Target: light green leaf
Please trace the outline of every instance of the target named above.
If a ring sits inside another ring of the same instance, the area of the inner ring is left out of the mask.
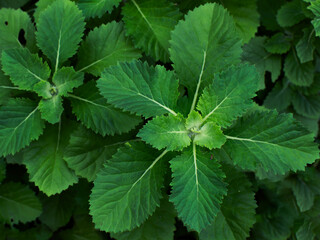
[[[281,32],[279,32],[271,37],[270,39],[266,40],[265,45],[265,49],[269,52],[275,54],[283,54],[289,51],[291,46],[291,41],[292,39],[288,36]]]
[[[201,90],[212,81],[212,75],[233,64],[240,63],[241,45],[241,40],[238,36],[233,19],[226,10],[217,3],[203,5],[191,11],[185,16],[185,20],[181,20],[175,28],[171,35],[171,39],[170,58],[174,64],[174,68],[178,75],[180,82],[188,88],[190,97],[195,92],[198,85]]]
[[[282,6],[278,11],[277,16],[277,20],[280,26],[283,27],[290,27],[298,23],[304,19],[306,18],[302,9],[302,4],[300,0],[293,0],[292,2],[288,2],[283,5]]]
[[[0,107],[0,156],[5,156],[9,154],[14,154],[23,148],[29,145],[32,141],[37,139],[43,133],[44,123],[40,116],[40,113],[35,103],[28,99],[10,99],[7,104]]]
[[[4,49],[17,48],[21,48],[23,47],[19,40],[19,35],[24,33],[24,37],[26,41],[26,45],[31,51],[35,50],[35,42],[34,27],[28,14],[20,9],[15,10],[15,9],[2,8],[0,11],[0,54]]]
[[[81,10],[86,18],[95,17],[100,17],[107,12],[111,13],[114,7],[117,7],[121,1],[122,0],[78,0],[78,5]]]
[[[246,240],[249,236],[250,229],[256,221],[255,210],[257,206],[255,200],[255,195],[251,188],[252,188],[250,181],[247,178],[244,173],[235,171],[233,167],[229,165],[222,169],[226,172],[226,181],[228,184],[228,194],[224,199],[220,211],[214,219],[211,225],[201,232],[199,238],[201,240],[220,240],[224,239],[233,240]]]
[[[135,46],[142,49],[156,61],[160,60],[164,62],[169,62],[169,54],[168,49],[169,47],[170,33],[174,28],[178,21],[182,16],[176,6],[167,0],[131,0],[126,2],[125,6],[122,8],[123,20],[125,24],[127,34],[133,37]]]
[[[84,74],[80,72],[75,72],[75,70],[71,67],[64,67],[60,69],[54,74],[54,75],[52,80],[57,90],[57,94],[60,96],[65,96],[69,95],[66,93],[74,91],[73,90],[73,88],[79,87],[83,82],[84,76]]]
[[[201,124],[203,119],[200,113],[197,111],[192,110],[189,114],[186,120],[186,124],[185,124],[187,129],[195,129],[202,125]]]
[[[167,151],[161,153],[147,146],[141,142],[131,142],[130,146],[119,149],[117,153],[107,162],[98,174],[94,182],[94,186],[90,198],[90,213],[96,228],[108,232],[120,232],[130,230],[141,225],[156,209],[160,205],[161,191],[164,179],[164,174],[163,157]]]
[[[227,194],[226,184],[222,181],[225,176],[216,160],[210,158],[210,153],[202,152],[201,148],[196,149],[195,142],[192,148],[187,151],[185,151],[179,156],[170,161],[171,167],[173,173],[172,192],[170,199],[174,204],[179,216],[188,227],[199,232],[210,224],[219,211],[223,196]]]
[[[297,55],[298,56],[301,63],[305,63],[313,60],[313,52],[314,54],[315,47],[313,44],[315,40],[314,33],[314,31],[313,30],[309,28],[306,28],[302,30],[304,33],[302,37],[296,45],[296,49]]]
[[[53,98],[48,99],[44,99],[40,100],[39,105],[39,109],[41,113],[41,118],[47,121],[52,124],[54,124],[60,121],[61,115],[64,109],[63,110],[62,100],[61,96],[57,95],[55,95],[51,97]]]
[[[318,119],[320,116],[320,96],[319,94],[307,96],[299,92],[295,92],[293,97],[292,100],[292,104],[296,112],[301,115],[310,118]]]
[[[315,16],[314,20],[312,22],[313,25],[316,33],[316,36],[320,37],[320,1],[314,1],[310,3],[312,4],[307,8],[312,11]]]
[[[210,150],[214,148],[219,148],[226,142],[226,138],[223,134],[220,127],[215,124],[216,123],[209,122],[203,125],[199,130],[199,133],[196,133],[194,137],[194,141],[197,145],[209,148]]]
[[[255,65],[258,71],[260,72],[261,76],[259,84],[259,89],[261,89],[265,87],[264,78],[266,70],[267,71],[271,72],[271,77],[273,82],[277,80],[277,79],[280,75],[282,66],[281,63],[281,57],[280,55],[276,55],[269,53],[265,50],[264,46],[266,39],[266,37],[256,37],[252,39],[251,40],[251,41],[243,47],[243,52],[242,57],[243,61],[248,62]]]
[[[64,152],[69,140],[69,135],[73,128],[70,122],[62,125],[60,121],[59,126],[48,126],[44,134],[40,139],[29,146],[23,153],[23,162],[26,166],[29,175],[30,181],[35,183],[43,193],[49,196],[60,193],[71,185],[79,181],[73,171],[69,169],[66,163],[63,159]]]
[[[180,114],[176,116],[172,115],[166,116],[159,116],[153,119],[146,124],[139,132],[137,136],[147,143],[151,145],[159,150],[165,148],[169,151],[177,150],[178,151],[190,145],[191,141],[189,136],[189,132],[185,126],[185,121],[182,115]]]
[[[78,71],[84,71],[92,74],[96,76],[100,76],[101,72],[107,67],[118,64],[116,62],[128,61],[140,58],[141,55],[139,50],[135,49],[130,39],[125,37],[125,33],[122,21],[118,23],[114,21],[112,22],[98,27],[91,31],[88,35],[86,39],[81,45],[78,55],[78,63],[77,67]]]
[[[38,0],[36,4],[36,8],[33,15],[35,19],[35,22],[38,23],[40,15],[46,8],[54,2],[57,0]]]
[[[310,133],[293,119],[292,115],[286,114],[282,114],[278,115],[276,111],[267,112],[254,112],[245,116],[237,121],[233,127],[224,132],[228,140],[222,148],[231,156],[232,161],[237,165],[244,169],[255,170],[259,167],[263,167],[266,172],[271,172],[275,174],[282,175],[290,170],[295,171],[304,169],[306,165],[314,162],[319,156],[319,152],[317,146],[313,141],[313,134]]]
[[[32,221],[39,217],[41,213],[42,207],[40,202],[35,195],[33,191],[26,186],[19,183],[9,182],[8,183],[0,184],[0,219],[4,220],[8,223],[13,222],[11,223],[16,223],[20,222],[24,223]]]
[[[302,63],[300,61],[294,49],[293,51],[292,49],[286,57],[284,67],[285,76],[287,77],[289,81],[298,86],[309,86],[312,84],[314,77],[314,65],[312,62]]]
[[[171,110],[175,107],[178,96],[178,81],[175,77],[174,73],[159,65],[153,67],[139,61],[134,61],[126,63],[120,63],[116,66],[112,66],[108,68],[102,73],[101,77],[98,81],[97,85],[102,96],[106,98],[108,102],[119,108],[140,114],[147,118],[153,116],[161,115],[166,113],[170,113],[176,116],[178,114]]]
[[[47,81],[50,76],[50,70],[48,65],[39,58],[37,54],[31,54],[29,50],[25,48],[17,48],[13,49],[4,50],[2,53],[1,64],[2,62],[2,69],[6,74],[10,76],[10,79],[14,85],[18,86],[22,90],[36,91],[38,95],[44,98],[49,98],[52,96],[48,90],[50,89],[50,83]]]
[[[265,100],[264,101],[264,106],[265,106],[270,109],[277,109],[278,112],[284,111],[290,105],[293,98],[294,93],[293,92],[289,86],[290,82],[286,79],[284,79],[282,84],[281,82],[277,82],[270,92],[268,94]]]
[[[37,23],[37,28],[38,30],[36,34],[38,46],[49,59],[50,59],[52,68],[56,71],[62,63],[75,54],[83,34],[85,23],[81,11],[77,7],[75,3],[68,0],[56,0],[40,14],[39,20]]]
[[[160,206],[156,210],[154,214],[150,217],[138,228],[126,232],[115,234],[111,234],[112,237],[118,240],[148,240],[152,239],[157,240],[171,240],[174,238],[175,222],[175,211],[173,206],[166,198],[161,201]]]
[[[106,134],[111,135],[125,133],[129,131],[135,127],[141,120],[140,118],[115,108],[111,105],[107,103],[107,100],[100,95],[96,86],[96,81],[90,81],[74,91],[74,94],[69,94],[70,99],[73,113],[77,116],[77,119],[81,121],[86,127],[91,129],[95,132],[105,136]]]
[[[80,176],[88,179],[88,181],[92,181],[95,179],[98,172],[102,168],[104,163],[112,157],[116,153],[118,148],[122,146],[128,141],[130,140],[129,136],[124,135],[104,138],[96,134],[80,125],[75,131],[71,134],[69,144],[65,150],[64,158],[70,168],[74,170],[76,174]]]
[[[229,126],[237,117],[242,115],[252,104],[252,99],[255,95],[259,81],[259,75],[254,66],[246,65],[240,65],[236,67],[230,67],[220,74],[216,74],[212,83],[208,87],[204,89],[203,93],[198,102],[197,109],[201,111],[203,118],[202,122],[211,121],[223,127]]]

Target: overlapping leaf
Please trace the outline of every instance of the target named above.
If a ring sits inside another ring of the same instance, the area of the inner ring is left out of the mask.
[[[84,15],[89,18],[90,17],[100,17],[107,12],[112,12],[113,8],[118,6],[121,1],[122,0],[79,0],[78,3],[79,8],[82,10]]]

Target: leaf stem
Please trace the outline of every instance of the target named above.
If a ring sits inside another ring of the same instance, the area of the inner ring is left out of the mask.
[[[3,86],[0,86],[0,88],[10,89],[21,90],[19,87]]]

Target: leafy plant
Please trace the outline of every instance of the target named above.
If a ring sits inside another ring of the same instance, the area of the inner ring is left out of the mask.
[[[319,173],[317,167],[319,155],[318,144],[313,140],[317,134],[318,108],[318,20],[320,1],[273,1],[259,0],[233,1],[132,0],[128,1],[46,0],[33,1],[18,0],[0,2],[0,45],[1,59],[0,84],[0,239],[166,239],[317,239],[319,235]]]

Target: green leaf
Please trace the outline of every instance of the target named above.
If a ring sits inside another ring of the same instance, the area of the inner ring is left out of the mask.
[[[291,46],[291,41],[290,37],[285,35],[285,34],[281,32],[272,36],[270,39],[266,40],[265,45],[265,49],[269,52],[275,54],[283,54],[289,51]]]
[[[4,159],[0,158],[0,183],[5,179],[6,175],[6,163]]]
[[[281,56],[272,54],[267,52],[264,47],[265,41],[266,41],[266,37],[254,37],[248,44],[244,45],[242,57],[243,61],[248,62],[255,65],[258,71],[260,72],[261,76],[259,84],[259,89],[261,89],[265,87],[264,80],[264,76],[266,71],[270,71],[272,79],[273,82],[277,80],[277,79],[280,75],[282,66],[281,63]]]
[[[117,149],[123,145],[130,140],[129,136],[124,135],[104,138],[96,134],[80,125],[75,131],[71,134],[69,144],[65,150],[64,158],[70,168],[74,170],[76,174],[80,176],[88,179],[88,181],[93,181],[105,162],[111,158],[117,151]]]
[[[305,219],[303,223],[300,227],[296,233],[296,239],[299,240],[313,240],[315,239],[315,235],[313,231],[313,226],[312,222],[308,219]]]
[[[61,96],[57,95],[55,95],[51,97],[53,98],[48,99],[44,99],[40,100],[39,105],[39,109],[41,113],[41,118],[47,121],[52,124],[54,124],[60,121],[61,115],[64,109],[63,110],[62,100]]]
[[[281,82],[277,82],[270,92],[269,93],[264,101],[264,106],[265,106],[270,109],[277,109],[278,112],[284,111],[287,107],[289,107],[293,98],[294,93],[293,92],[289,86],[289,82],[286,78],[283,82],[283,86]]]
[[[98,174],[94,182],[94,186],[90,198],[90,213],[93,217],[93,221],[98,229],[108,232],[120,232],[130,230],[141,225],[156,209],[160,203],[161,193],[164,177],[164,168],[162,159],[166,152],[160,153],[140,142],[131,142],[129,146],[119,149],[117,153],[107,162]]]
[[[38,23],[40,15],[46,8],[54,2],[57,0],[38,0],[36,4],[36,8],[33,15],[35,19],[35,22]]]
[[[170,33],[174,28],[178,21],[182,16],[176,6],[166,0],[132,0],[126,2],[125,6],[122,8],[123,20],[125,24],[127,34],[133,37],[135,46],[144,50],[149,56],[153,57],[156,61],[160,60],[164,62],[169,62],[169,54],[168,49],[169,47]]]
[[[292,99],[292,104],[296,112],[301,115],[310,118],[318,119],[320,116],[320,98],[319,94],[307,96],[299,92],[295,92],[294,96]]]
[[[23,5],[24,5],[29,1],[27,0],[18,0],[14,1],[8,0],[2,0],[0,4],[0,7],[3,8],[12,8],[17,9],[23,7]]]
[[[187,151],[185,151],[179,156],[170,161],[171,167],[173,173],[172,192],[170,199],[174,204],[179,216],[188,227],[199,232],[210,224],[219,211],[223,196],[227,194],[226,184],[222,181],[225,176],[216,160],[211,158],[209,153],[202,152],[201,148],[196,149],[195,142],[192,147]]]
[[[298,56],[301,63],[305,63],[313,60],[313,52],[314,54],[315,47],[313,44],[315,40],[314,33],[311,28],[306,28],[302,30],[304,33],[302,37],[296,45],[296,49],[297,55]]]
[[[92,129],[94,132],[99,133],[104,136],[107,134],[110,135],[125,133],[129,131],[135,127],[141,120],[140,118],[127,113],[115,108],[111,105],[107,103],[107,100],[100,95],[96,86],[96,81],[91,81],[74,90],[74,94],[69,94],[70,99],[73,113],[76,115],[77,119],[81,121],[86,127]]]
[[[318,118],[314,119],[305,117],[298,114],[294,114],[294,118],[298,121],[307,129],[315,135],[313,136],[317,136],[318,134],[319,127],[318,122]]]
[[[77,7],[75,3],[68,0],[56,0],[40,14],[39,20],[37,24],[37,28],[38,30],[36,34],[38,46],[46,56],[50,59],[52,67],[56,72],[58,68],[62,63],[75,54],[83,34],[85,23],[81,11]]]
[[[246,240],[249,236],[250,229],[256,221],[255,210],[257,206],[255,200],[255,195],[251,188],[252,188],[250,181],[247,178],[244,173],[235,171],[233,167],[229,165],[222,169],[226,172],[226,181],[228,184],[228,194],[224,199],[220,211],[214,219],[210,226],[200,233],[199,239],[202,240],[221,239],[236,240]]]
[[[314,65],[312,62],[302,63],[300,61],[294,49],[293,51],[292,49],[286,57],[284,67],[285,76],[287,77],[289,81],[298,86],[309,86],[312,84],[314,77]]]
[[[69,135],[73,128],[69,122],[62,125],[60,121],[59,126],[48,126],[44,134],[40,139],[29,146],[23,153],[23,162],[26,166],[29,175],[30,181],[35,183],[43,193],[49,196],[59,193],[66,189],[71,185],[79,181],[73,171],[69,169],[66,163],[63,159],[64,153],[69,140]]]
[[[226,131],[225,134],[228,140],[222,148],[231,156],[232,161],[243,169],[254,170],[261,166],[267,172],[271,172],[275,174],[282,175],[290,170],[295,171],[300,170],[304,170],[306,164],[312,163],[318,158],[319,152],[317,146],[313,141],[313,135],[310,133],[293,119],[292,115],[284,114],[278,115],[276,111],[267,112],[254,112],[243,117],[237,121],[235,125]]]
[[[46,197],[44,196],[42,201],[43,205],[43,210],[41,215],[39,219],[43,223],[49,227],[52,231],[56,231],[59,228],[67,224],[70,220],[71,219],[74,208],[74,200],[72,194],[69,193],[71,192],[62,192],[61,194],[57,194],[51,197]]]
[[[114,21],[112,22],[98,27],[91,31],[88,35],[86,39],[81,45],[78,55],[78,63],[77,67],[78,71],[84,71],[92,74],[96,76],[100,76],[101,72],[107,67],[118,64],[117,62],[129,61],[131,60],[140,58],[141,55],[139,50],[135,49],[130,39],[125,37],[124,27],[122,22],[118,23]]]
[[[80,72],[75,72],[75,70],[71,67],[64,67],[60,69],[59,69],[54,75],[52,80],[57,90],[57,95],[62,96],[68,96],[67,92],[68,93],[73,91],[73,87],[74,88],[78,87],[83,84],[84,74]]]
[[[318,1],[314,1],[310,3],[312,4],[307,8],[312,11],[315,16],[314,20],[312,22],[313,25],[316,33],[316,36],[320,37],[320,2]]]
[[[203,93],[198,102],[197,109],[201,111],[203,118],[202,122],[211,121],[223,127],[229,126],[239,116],[240,116],[251,106],[252,102],[251,98],[255,97],[255,93],[259,80],[259,75],[254,66],[246,65],[240,65],[236,67],[230,67],[220,74],[216,74],[212,83],[208,87],[204,89]]]
[[[203,119],[201,115],[198,111],[192,110],[189,114],[186,120],[186,124],[185,124],[187,129],[195,129],[202,125],[201,124]]]
[[[191,11],[185,16],[185,20],[181,20],[172,32],[171,40],[170,57],[174,64],[174,68],[178,75],[180,82],[188,88],[190,97],[195,92],[197,85],[202,89],[212,81],[213,74],[222,70],[233,64],[240,63],[241,45],[241,41],[237,33],[233,19],[223,7],[215,3],[201,6]]]
[[[0,105],[2,105],[6,103],[10,98],[12,94],[13,92],[14,94],[14,90],[18,90],[19,89],[18,87],[14,87],[11,82],[9,77],[5,75],[5,74],[1,69],[0,71]]]
[[[112,66],[108,68],[102,73],[101,77],[98,81],[97,85],[102,96],[106,98],[108,102],[121,109],[143,115],[147,118],[153,116],[161,115],[166,113],[170,113],[176,116],[178,114],[171,110],[175,107],[178,96],[178,81],[175,77],[174,73],[159,65],[153,67],[139,61],[134,61],[126,63],[120,63],[116,66]]]
[[[11,223],[16,223],[20,222],[24,223],[32,221],[39,217],[41,213],[42,207],[40,202],[35,195],[33,191],[26,186],[19,183],[9,182],[8,183],[0,184],[0,219],[4,220],[8,223],[13,222]]]
[[[282,6],[278,11],[277,16],[277,20],[280,26],[283,27],[290,27],[298,23],[304,19],[306,18],[302,9],[302,4],[300,0],[293,0],[292,2],[288,2],[283,5]]]
[[[84,15],[86,18],[95,17],[100,17],[107,12],[111,13],[114,7],[117,7],[121,1],[122,0],[78,0],[78,6],[82,11]]]
[[[4,49],[17,48],[23,48],[22,44],[19,40],[19,35],[22,30],[24,31],[24,37],[26,41],[26,46],[31,50],[35,50],[35,42],[34,27],[28,14],[19,9],[16,10],[12,9],[2,8],[0,11],[0,54]]]
[[[286,0],[257,0],[258,10],[260,14],[260,20],[263,26],[265,26],[267,30],[273,30],[271,31],[279,30],[281,29],[277,21],[277,20],[276,16],[279,8],[285,3],[286,3]]]
[[[10,76],[10,79],[14,85],[18,86],[22,90],[36,91],[39,96],[50,99],[51,95],[49,91],[50,87],[50,83],[47,81],[50,76],[50,70],[48,65],[39,58],[37,54],[31,54],[29,50],[25,48],[17,49],[12,49],[4,50],[2,53],[1,64],[2,62],[2,69],[6,74]]]
[[[214,123],[210,122],[209,122],[203,125],[199,130],[199,133],[196,133],[194,137],[194,141],[197,145],[209,148],[210,150],[214,148],[221,148],[221,147],[226,141],[226,139],[221,130],[221,128]]]
[[[10,99],[7,104],[0,107],[0,156],[5,156],[9,154],[14,154],[23,148],[29,145],[32,141],[37,139],[43,133],[44,123],[41,119],[40,114],[38,108],[34,102],[28,99]]]
[[[176,116],[172,115],[166,116],[159,116],[153,119],[146,124],[139,132],[137,136],[147,143],[151,145],[159,150],[166,148],[169,152],[174,150],[178,151],[190,145],[191,141],[189,135],[189,131],[186,129],[184,120],[182,115],[180,114]]]
[[[171,240],[174,238],[175,222],[175,211],[173,206],[167,199],[161,200],[160,206],[156,210],[153,215],[146,220],[140,227],[126,232],[115,234],[111,234],[112,237],[118,240],[148,240],[152,239],[161,240]]]

